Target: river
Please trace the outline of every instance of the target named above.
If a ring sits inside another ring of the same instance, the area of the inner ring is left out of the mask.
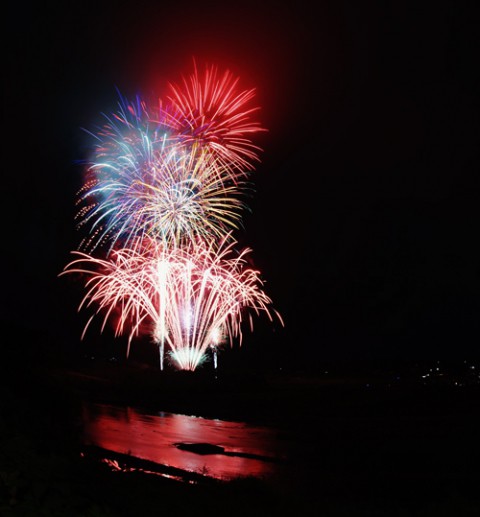
[[[88,402],[83,405],[83,440],[86,445],[92,445],[104,449],[192,473],[196,473],[219,479],[227,480],[246,476],[272,480],[282,478],[289,468],[293,454],[293,446],[278,429],[239,422],[204,418],[196,416],[162,412],[154,412],[131,407]]]

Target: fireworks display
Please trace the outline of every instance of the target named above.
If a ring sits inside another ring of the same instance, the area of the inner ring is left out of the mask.
[[[183,87],[170,85],[170,95],[153,111],[139,98],[132,104],[121,98],[118,112],[106,118],[106,123],[94,136],[97,143],[92,161],[88,164],[86,180],[79,194],[78,227],[89,230],[74,258],[60,274],[75,273],[87,278],[86,293],[79,307],[97,307],[84,329],[83,336],[95,314],[103,313],[102,331],[109,320],[114,324],[116,335],[128,334],[127,356],[133,338],[147,328],[160,351],[160,369],[164,368],[165,352],[178,369],[195,370],[211,352],[216,368],[218,347],[242,336],[242,325],[246,314],[253,330],[252,315],[265,312],[271,321],[273,314],[283,323],[277,311],[271,309],[271,300],[264,292],[259,272],[247,266],[245,259],[250,250],[236,251],[237,243],[232,233],[241,223],[241,211],[245,206],[243,198],[249,184],[247,178],[260,149],[249,140],[250,135],[263,129],[251,118],[257,108],[248,108],[255,90],[237,91],[238,80],[227,71],[222,75],[212,66],[201,77],[195,65],[194,74],[183,80]],[[98,248],[102,250],[101,257],[91,255]]]

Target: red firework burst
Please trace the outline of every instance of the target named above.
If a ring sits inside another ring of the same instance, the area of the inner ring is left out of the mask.
[[[208,152],[211,158],[221,163],[222,167],[228,167],[234,174],[245,173],[253,169],[252,162],[259,161],[258,154],[261,148],[253,144],[250,139],[251,134],[266,130],[252,117],[260,109],[250,104],[255,95],[255,89],[243,90],[238,89],[238,80],[228,69],[221,75],[215,66],[206,66],[204,73],[200,74],[195,64],[193,73],[189,77],[184,77],[181,85],[170,83],[169,105],[161,109],[164,122],[173,129],[182,143],[188,146],[195,143]]]

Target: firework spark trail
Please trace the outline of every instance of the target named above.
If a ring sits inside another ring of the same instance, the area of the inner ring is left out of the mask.
[[[206,67],[202,76],[195,65],[194,72],[187,78],[183,77],[182,85],[171,83],[168,109],[161,109],[161,120],[175,132],[182,143],[188,145],[196,143],[206,150],[213,161],[230,170],[234,178],[247,173],[253,169],[253,162],[259,161],[259,153],[262,149],[251,142],[250,135],[266,130],[258,122],[252,119],[252,115],[258,111],[259,107],[248,107],[255,94],[255,89],[238,91],[238,80],[227,69],[222,76],[214,66]]]
[[[265,312],[272,322],[274,313],[283,325],[280,314],[270,309],[271,300],[263,291],[259,272],[245,266],[248,249],[235,256],[233,252],[235,242],[224,239],[219,247],[200,239],[189,247],[167,247],[157,241],[152,241],[141,253],[133,249],[116,250],[109,260],[99,259],[81,252],[72,252],[80,257],[69,263],[61,274],[72,273],[86,274],[89,278],[86,284],[87,292],[79,307],[98,305],[96,313],[104,312],[102,330],[117,309],[120,313],[115,329],[116,335],[124,334],[129,327],[128,349],[132,339],[148,321],[153,326],[152,337],[160,348],[164,343],[170,348],[170,354],[180,369],[195,370],[210,348],[218,347],[222,336],[230,340],[231,345],[235,337],[242,338],[242,318],[244,310],[249,312],[252,327],[251,313]],[[92,320],[93,315],[87,323],[84,333]],[[164,359],[161,352],[161,365]]]

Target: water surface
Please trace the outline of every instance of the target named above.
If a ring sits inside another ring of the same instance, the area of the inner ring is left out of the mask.
[[[136,408],[86,402],[83,409],[84,443],[88,445],[94,445],[108,450],[191,472],[204,474],[221,479],[229,479],[247,476],[267,478],[279,474],[287,458],[286,445],[279,432],[272,428],[250,425],[246,423],[204,418],[195,416],[161,412],[153,413]],[[200,444],[209,444],[216,447],[213,451],[200,449],[201,454],[194,449]]]

